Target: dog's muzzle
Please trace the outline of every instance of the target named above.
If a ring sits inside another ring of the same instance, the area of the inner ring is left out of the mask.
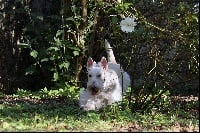
[[[90,87],[90,92],[91,90],[92,95],[96,95],[99,91],[100,89],[96,87]]]

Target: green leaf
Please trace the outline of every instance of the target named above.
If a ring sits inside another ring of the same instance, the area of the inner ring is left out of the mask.
[[[51,61],[55,60],[55,57],[53,56],[51,57],[50,58]]]
[[[50,47],[46,50],[48,51],[55,50],[53,51],[57,51],[60,50],[56,47]]]
[[[198,24],[198,19],[199,19],[196,15],[192,15],[192,17]]]
[[[43,21],[43,15],[42,17],[41,13],[32,13],[32,15],[33,17],[42,21]]]
[[[72,20],[70,21],[74,21],[74,18],[73,17],[70,17],[66,18],[67,21]]]
[[[32,65],[26,69],[26,71],[25,75],[33,74],[36,70],[36,66],[34,65]]]
[[[46,62],[50,60],[48,58],[44,58],[40,60],[42,61],[40,62]]]
[[[57,37],[62,34],[63,34],[63,30],[58,30],[56,34],[56,38]]]
[[[30,57],[31,55],[34,59],[35,58],[38,56],[38,52],[36,50],[32,50],[30,53]]]
[[[79,55],[79,51],[73,51],[74,56],[75,56]]]
[[[59,76],[57,72],[55,72],[53,76],[55,82],[56,81],[59,79]]]
[[[113,24],[117,24],[119,20],[118,19],[117,17],[112,17],[112,22]]]
[[[69,62],[63,62],[65,63],[61,63],[59,66],[60,69],[64,68],[68,69],[70,64]]]
[[[37,16],[36,18],[42,21],[43,21],[43,16]]]
[[[69,49],[75,50],[79,51],[80,49],[78,47],[74,46],[68,46]]]
[[[124,3],[123,5],[126,11],[131,5],[134,5],[131,3]]]

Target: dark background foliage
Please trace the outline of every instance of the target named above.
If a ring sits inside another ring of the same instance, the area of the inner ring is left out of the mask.
[[[49,89],[64,88],[67,86],[76,86],[74,89],[69,91],[68,95],[77,94],[80,87],[85,87],[87,80],[85,65],[88,57],[91,56],[95,61],[99,61],[102,56],[106,56],[104,48],[104,39],[107,38],[110,42],[113,48],[117,60],[130,75],[132,80],[131,89],[127,96],[128,100],[134,103],[132,108],[139,107],[138,104],[143,105],[145,109],[150,101],[156,101],[162,98],[163,94],[182,95],[199,95],[199,21],[199,2],[195,0],[191,1],[180,0],[174,1],[170,0],[166,1],[158,0],[125,0],[121,3],[113,0],[101,1],[73,0],[59,0],[55,1],[51,0],[0,0],[0,90],[6,94],[13,94],[19,88],[35,91],[39,90],[45,87]],[[119,24],[122,19],[119,14],[127,16],[135,15],[137,19],[137,25],[134,32],[130,33],[123,33],[120,28]],[[134,96],[136,100],[130,100]]]

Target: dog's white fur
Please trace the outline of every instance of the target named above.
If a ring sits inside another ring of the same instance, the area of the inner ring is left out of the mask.
[[[109,105],[115,102],[123,100],[122,99],[122,93],[126,92],[127,89],[130,84],[130,77],[127,72],[124,72],[122,68],[121,69],[120,64],[117,64],[111,47],[108,41],[106,39],[105,42],[105,47],[107,51],[108,57],[108,63],[105,57],[102,57],[100,62],[98,63],[94,62],[91,57],[89,57],[87,63],[88,77],[87,88],[83,90],[80,94],[79,101],[79,106],[85,110],[87,111],[90,110],[97,110],[107,105]]]

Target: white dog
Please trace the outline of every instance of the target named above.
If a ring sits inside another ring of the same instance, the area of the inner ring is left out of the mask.
[[[85,110],[87,111],[90,110],[97,110],[107,105],[109,105],[115,102],[123,100],[122,99],[122,93],[124,93],[127,89],[130,84],[130,78],[128,74],[121,69],[120,64],[117,64],[112,50],[110,45],[106,39],[105,42],[105,47],[107,51],[108,57],[108,63],[105,57],[102,57],[100,62],[98,64],[92,60],[90,56],[87,62],[88,77],[87,88],[80,93],[79,102],[79,106]]]

